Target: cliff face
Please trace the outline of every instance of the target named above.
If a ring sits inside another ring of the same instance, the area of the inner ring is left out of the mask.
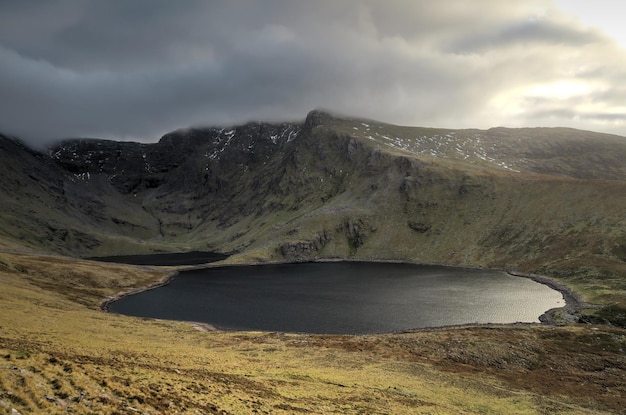
[[[69,140],[53,146],[47,154],[39,154],[11,139],[2,138],[2,227],[0,238],[4,244],[81,255],[140,253],[158,250],[216,250],[236,253],[241,260],[276,260],[299,261],[321,258],[395,259],[462,265],[515,268],[527,271],[565,273],[581,261],[599,270],[619,266],[626,260],[626,138],[568,129],[528,129],[448,130],[401,127],[365,120],[340,118],[315,110],[301,123],[250,123],[239,127],[179,130],[164,136],[158,143],[148,144],[94,140]]]

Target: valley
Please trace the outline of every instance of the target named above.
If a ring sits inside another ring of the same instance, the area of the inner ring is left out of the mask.
[[[622,413],[625,406],[626,282],[626,138],[565,128],[458,130],[405,127],[314,111],[301,123],[253,123],[227,128],[194,128],[175,131],[150,144],[94,139],[69,139],[44,150],[33,150],[16,139],[0,136],[0,269],[1,285],[0,347],[4,360],[0,374],[0,411],[63,413],[70,406],[73,413],[265,413],[503,413],[602,413]],[[553,325],[472,326],[373,336],[334,336],[253,332],[200,332],[188,324],[102,314],[98,309],[106,297],[159,282],[180,270],[176,267],[131,266],[90,261],[86,257],[208,250],[230,255],[218,265],[327,260],[380,260],[500,269],[544,276],[580,296],[581,306],[553,313]]]
[[[100,302],[109,295],[159,282],[174,270],[101,263],[50,256],[1,253],[0,258],[0,359],[0,413],[55,413],[100,414],[165,413],[179,414],[304,413],[406,413],[477,414],[481,413],[578,414],[623,414],[626,392],[624,380],[626,337],[623,329],[602,325],[543,326],[539,325],[472,326],[368,336],[286,334],[271,332],[233,332],[199,331],[191,324],[104,314],[99,310]]]

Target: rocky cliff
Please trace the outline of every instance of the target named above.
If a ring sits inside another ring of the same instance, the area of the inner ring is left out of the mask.
[[[594,272],[604,273],[624,265],[626,246],[626,138],[569,129],[524,129],[452,130],[394,126],[374,121],[339,117],[313,110],[302,123],[251,123],[230,128],[202,128],[174,131],[152,144],[83,139],[60,142],[42,155],[7,137],[0,138],[3,175],[0,181],[2,226],[0,237],[5,244],[79,255],[142,253],[162,250],[214,250],[233,253],[242,261],[288,260],[297,261],[326,258],[394,259],[462,265],[515,268],[535,272],[566,273],[584,263]]]

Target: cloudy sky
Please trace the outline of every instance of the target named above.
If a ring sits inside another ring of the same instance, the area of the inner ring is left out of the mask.
[[[186,126],[225,125],[254,120],[301,120],[311,108],[325,108],[343,114],[366,117],[397,124],[457,128],[505,126],[566,126],[626,135],[626,33],[620,20],[626,15],[626,3],[622,0],[314,0],[91,0],[1,0],[0,5],[0,132],[19,136],[33,145],[65,137],[96,137],[155,142],[163,133]]]

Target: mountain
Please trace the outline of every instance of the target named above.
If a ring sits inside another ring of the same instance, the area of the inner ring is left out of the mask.
[[[53,145],[46,154],[39,153],[12,139],[0,136],[0,244],[6,247],[35,249],[79,256],[195,250],[211,250],[233,253],[235,261],[302,261],[321,258],[383,259],[512,269],[564,277],[584,290],[588,275],[604,280],[617,279],[611,286],[623,288],[626,263],[626,137],[561,128],[462,130],[402,127],[369,120],[341,117],[315,110],[301,123],[251,123],[230,128],[198,128],[174,131],[151,144],[89,139],[68,140]]]

